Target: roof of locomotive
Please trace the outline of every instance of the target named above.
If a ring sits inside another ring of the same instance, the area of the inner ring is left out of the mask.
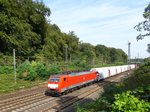
[[[92,73],[92,71],[84,71],[80,72],[73,72],[61,73],[54,75],[49,76],[54,78],[55,77],[59,78],[57,77],[68,76],[75,76],[87,74]]]
[[[92,73],[92,71],[84,71],[80,72],[73,72],[68,75],[72,76],[75,76],[87,74]]]

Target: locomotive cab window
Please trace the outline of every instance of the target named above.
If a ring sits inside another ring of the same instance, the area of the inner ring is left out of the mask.
[[[64,81],[66,81],[66,78],[64,78]]]
[[[50,82],[59,82],[59,78],[50,78]]]

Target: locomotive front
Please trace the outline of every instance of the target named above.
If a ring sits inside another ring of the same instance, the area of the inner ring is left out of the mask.
[[[54,95],[52,96],[58,95],[58,97],[61,93],[60,88],[59,90],[60,77],[58,76],[50,76],[49,81],[48,79],[47,90],[45,91],[45,95]]]

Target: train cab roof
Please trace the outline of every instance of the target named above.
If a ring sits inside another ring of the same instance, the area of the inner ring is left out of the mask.
[[[75,76],[81,75],[88,74],[92,73],[94,71],[84,71],[80,72],[73,72],[67,73],[63,73],[59,74],[61,73],[55,75],[51,75],[50,78],[58,78],[62,77]]]
[[[58,78],[67,76],[69,75],[51,75],[50,78]]]
[[[81,72],[73,72],[68,75],[72,76],[75,76],[87,74],[92,73],[92,71],[85,71]]]

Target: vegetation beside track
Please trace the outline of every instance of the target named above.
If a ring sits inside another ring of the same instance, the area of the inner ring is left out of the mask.
[[[28,88],[39,85],[41,83],[45,81],[43,80],[29,81],[21,79],[17,79],[17,80],[16,84],[14,80],[14,75],[12,74],[0,74],[0,95],[5,94],[11,92],[13,92],[20,89]]]
[[[131,76],[126,79],[122,82],[114,84],[114,83],[106,87],[104,87],[104,92],[101,96],[101,97],[97,99],[98,100],[86,104],[80,107],[80,106],[77,107],[77,111],[80,112],[92,112],[105,111],[124,112],[130,111],[131,112],[136,112],[134,111],[143,112],[149,112],[150,110],[150,70],[150,59],[147,59],[143,65],[142,65],[136,70],[131,75]]]
[[[13,71],[13,66],[0,66],[0,94],[2,94],[10,92],[24,88],[27,88],[32,87],[36,85],[39,85],[39,83],[47,81],[48,77],[51,75],[58,74],[64,72],[76,71],[77,72],[85,70],[91,70],[89,69],[93,67],[86,65],[86,63],[81,63],[83,62],[77,63],[68,63],[67,67],[66,64],[62,62],[62,63],[47,64],[42,62],[37,62],[33,61],[29,62],[30,61],[26,61],[21,64],[17,66],[17,82],[15,85],[14,77],[14,73],[13,75],[14,69]],[[117,63],[115,64],[108,64],[98,65],[92,66],[94,67],[109,66],[111,66],[120,64],[122,63]]]

